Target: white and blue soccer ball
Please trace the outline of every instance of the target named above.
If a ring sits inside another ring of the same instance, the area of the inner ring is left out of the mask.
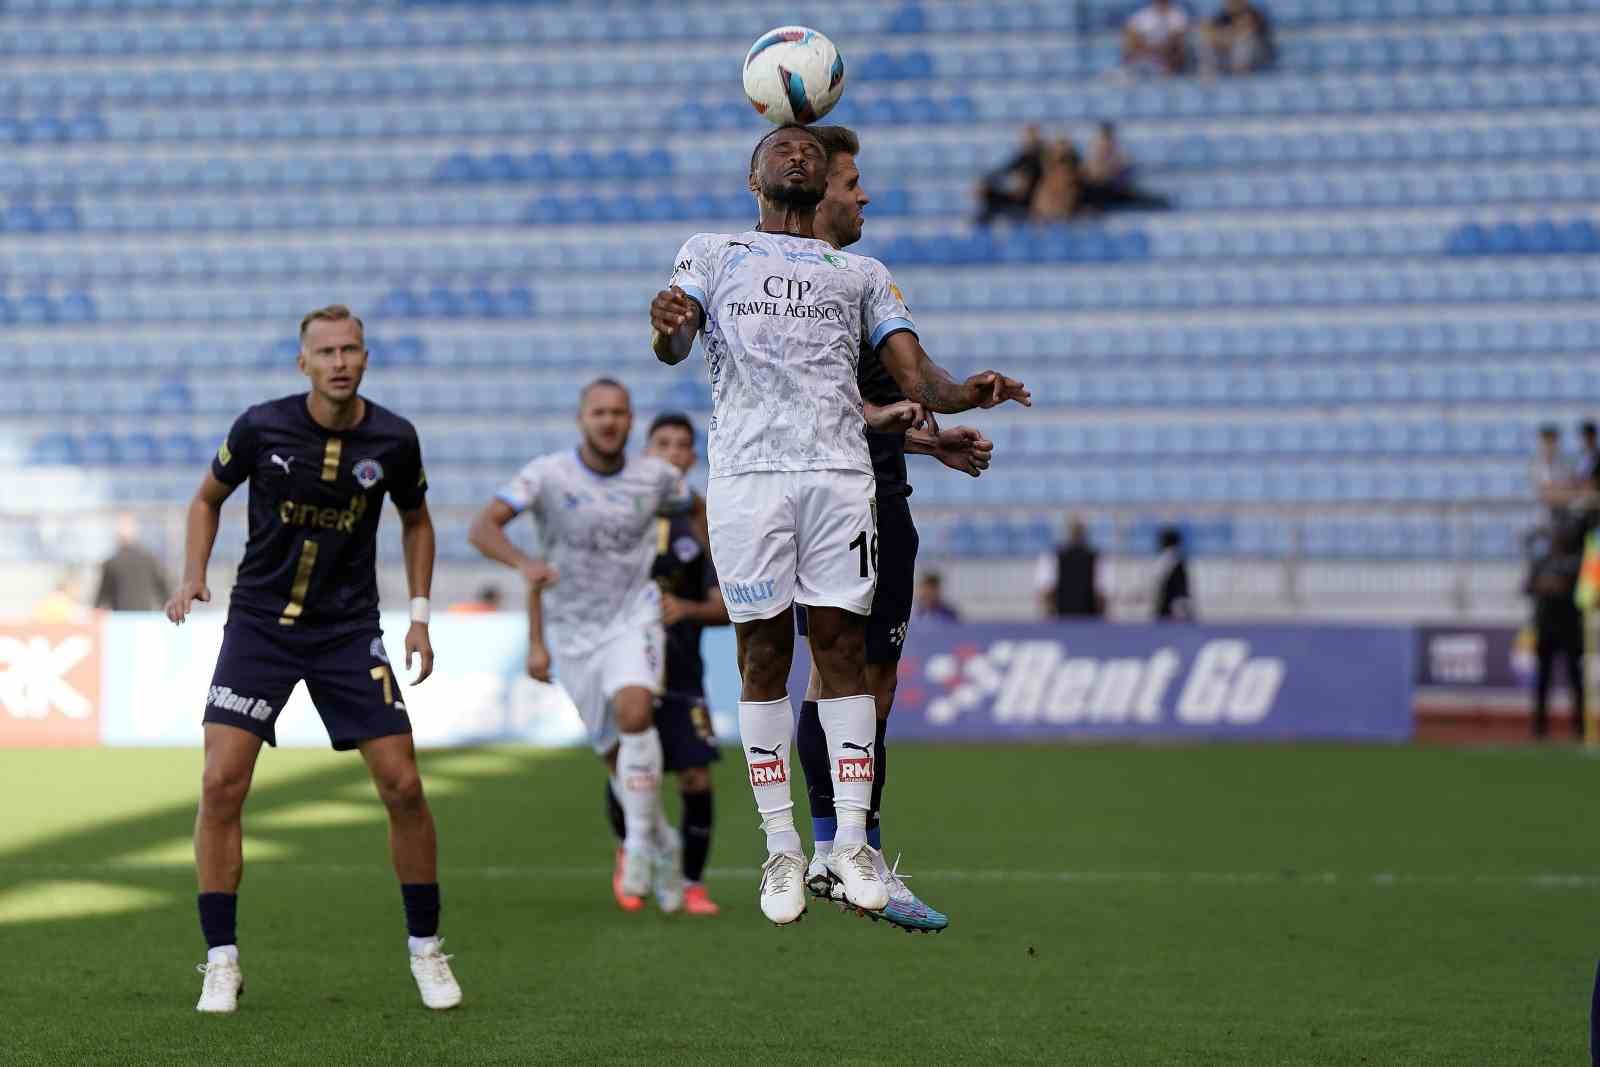
[[[823,33],[803,26],[783,26],[761,34],[747,54],[743,70],[743,82],[746,95],[759,114],[778,125],[790,123],[810,124],[823,118],[837,103],[844,89],[845,66],[835,46]]]

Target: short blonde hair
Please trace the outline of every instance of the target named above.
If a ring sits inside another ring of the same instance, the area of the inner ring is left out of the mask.
[[[299,333],[302,342],[308,329],[313,322],[322,321],[354,321],[364,340],[364,326],[361,319],[353,314],[346,305],[335,304],[309,311],[301,320]]]

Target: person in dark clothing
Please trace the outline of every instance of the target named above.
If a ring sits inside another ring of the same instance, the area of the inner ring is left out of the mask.
[[[1160,548],[1155,595],[1155,618],[1164,621],[1194,621],[1194,612],[1181,533],[1176,527],[1166,527],[1160,531],[1158,543]]]
[[[1548,700],[1557,658],[1564,657],[1573,713],[1574,736],[1583,737],[1585,717],[1583,617],[1574,600],[1581,566],[1581,550],[1576,528],[1570,524],[1560,524],[1552,533],[1549,548],[1532,562],[1524,590],[1534,601],[1537,661],[1532,723],[1533,737],[1544,738],[1548,731]]]
[[[1045,148],[1038,125],[1030,124],[1025,128],[1022,144],[1017,154],[1000,167],[988,174],[979,185],[978,192],[980,207],[977,223],[986,226],[999,216],[1026,220],[1032,207],[1035,192],[1045,168]]]
[[[160,563],[152,553],[139,542],[137,521],[130,513],[118,517],[117,530],[118,548],[103,562],[99,586],[94,602],[96,608],[118,611],[160,611],[171,594],[171,585]]]
[[[1098,552],[1089,542],[1086,528],[1081,520],[1074,518],[1069,521],[1067,541],[1041,557],[1037,583],[1046,615],[1061,617],[1099,617],[1105,613],[1105,601],[1098,584]]]

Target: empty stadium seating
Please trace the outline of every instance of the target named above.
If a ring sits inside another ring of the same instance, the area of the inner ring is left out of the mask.
[[[710,407],[703,370],[659,367],[643,348],[644,308],[685,236],[750,224],[743,168],[762,125],[739,96],[737,54],[761,28],[800,17],[825,27],[845,49],[852,82],[836,118],[861,129],[869,224],[860,250],[888,262],[908,295],[930,351],[960,373],[998,365],[1028,380],[1039,406],[974,417],[997,440],[996,468],[977,481],[918,470],[914,500],[931,554],[975,558],[1026,557],[1052,542],[1064,511],[1085,508],[1113,549],[1145,551],[1160,523],[1180,521],[1199,555],[1274,560],[1514,560],[1531,515],[1524,464],[1539,422],[1577,419],[1600,392],[1600,10],[1587,0],[1266,0],[1280,34],[1274,69],[1246,79],[1127,82],[1116,76],[1116,31],[1129,0],[987,4],[950,2],[689,5],[250,0],[5,0],[0,22],[0,417],[19,432],[23,463],[108,473],[109,505],[178,503],[239,408],[295,386],[293,323],[306,308],[341,299],[367,317],[374,360],[368,390],[422,427],[446,558],[466,560],[465,517],[526,455],[566,444],[575,386],[602,369],[627,379],[642,410]],[[1024,122],[1079,136],[1100,118],[1118,120],[1143,184],[1174,207],[1057,227],[972,226],[974,182],[1012,153]],[[572,46],[602,42],[608,61]]]

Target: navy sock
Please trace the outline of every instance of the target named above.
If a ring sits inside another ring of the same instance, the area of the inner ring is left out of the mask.
[[[1600,967],[1597,967],[1595,983],[1591,1007],[1591,1060],[1594,1067],[1600,1067]]]
[[[871,800],[871,806],[867,821],[867,840],[870,846],[881,851],[880,816],[887,769],[886,736],[887,719],[880,718],[877,722],[874,768],[875,772]]]
[[[708,790],[700,793],[681,793],[682,808],[681,831],[683,842],[682,869],[685,879],[691,882],[701,882],[707,862],[711,840],[713,817],[712,791]]]
[[[607,814],[610,824],[619,843],[625,838],[625,819],[623,810],[608,779],[605,784],[606,806]]]
[[[197,897],[200,924],[208,948],[237,944],[236,935],[237,894],[220,892],[201,892]]]
[[[437,936],[441,906],[439,883],[402,883],[401,888],[409,937],[429,938]]]
[[[832,780],[826,736],[820,721],[817,701],[807,700],[802,702],[797,729],[795,748],[806,782],[815,840],[831,841],[835,835],[836,823]]]

